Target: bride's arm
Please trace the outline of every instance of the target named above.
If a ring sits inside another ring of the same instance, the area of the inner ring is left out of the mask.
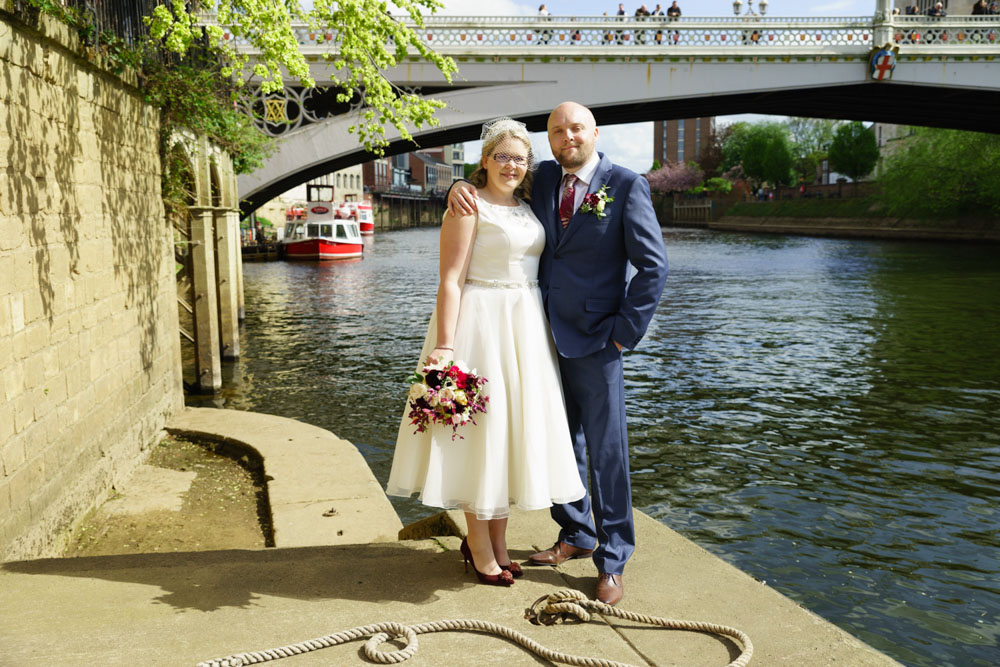
[[[454,335],[457,324],[462,288],[467,273],[476,226],[476,214],[457,216],[448,211],[443,218],[440,240],[440,256],[439,263],[440,279],[437,297],[437,337],[436,346],[430,355],[431,363],[443,359],[454,359]]]

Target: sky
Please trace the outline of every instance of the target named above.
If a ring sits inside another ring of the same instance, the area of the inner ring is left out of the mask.
[[[653,161],[652,143],[653,123],[640,123],[605,126],[600,128],[596,149],[608,155],[613,162],[641,173],[649,169]],[[816,2],[793,2],[789,0],[769,0],[767,16],[805,17],[824,16],[870,16],[875,13],[876,0],[820,0]],[[438,15],[458,15],[525,16],[536,15],[541,1],[519,2],[512,0],[443,0],[444,9],[437,11]],[[614,15],[617,11],[618,2],[586,0],[546,0],[545,4],[551,15],[600,15],[605,12]],[[684,16],[730,16],[733,12],[732,0],[677,0]],[[552,158],[545,133],[532,134],[533,150],[538,161]],[[481,150],[481,141],[465,143],[465,162],[476,162]],[[766,117],[753,114],[745,114],[737,116],[723,116],[716,119],[719,126],[740,120],[755,121]],[[633,13],[645,0],[630,0],[624,3],[626,12]],[[671,4],[668,0],[660,3],[664,10]],[[645,3],[650,10],[656,5],[656,1]],[[758,0],[754,4],[755,11],[760,7]],[[748,7],[744,0],[743,11]]]

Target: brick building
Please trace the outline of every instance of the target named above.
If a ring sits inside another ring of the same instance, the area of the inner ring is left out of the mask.
[[[654,147],[653,157],[662,164],[673,163],[697,162],[711,142],[715,127],[715,117],[703,117],[688,119],[655,121],[653,141]]]

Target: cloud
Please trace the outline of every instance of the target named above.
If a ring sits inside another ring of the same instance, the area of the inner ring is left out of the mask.
[[[600,126],[596,147],[598,151],[606,154],[614,163],[640,173],[645,173],[653,162],[653,124],[649,122],[628,124]],[[536,161],[552,160],[552,155],[545,132],[531,133],[532,150]],[[465,142],[465,161],[470,163],[478,161],[482,148],[481,141]]]
[[[600,126],[597,142],[597,150],[606,154],[614,163],[632,170],[638,173],[644,173],[649,170],[653,160],[653,122],[648,122],[616,125],[606,125]]]

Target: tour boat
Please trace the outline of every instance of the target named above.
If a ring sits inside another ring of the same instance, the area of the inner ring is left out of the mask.
[[[367,202],[362,202],[357,205],[356,212],[356,218],[362,235],[373,235],[375,226],[373,216],[371,203]]]
[[[374,232],[374,222],[371,202],[344,201],[335,212],[335,217],[354,220],[358,223],[360,231],[362,235],[372,235]]]
[[[333,200],[333,186],[309,184],[307,188],[307,203],[305,207],[305,220],[295,220],[286,222],[284,237],[282,241],[285,258],[291,260],[310,260],[315,261],[348,259],[361,257],[363,252],[363,242],[357,221],[347,218],[338,218],[339,211]]]

